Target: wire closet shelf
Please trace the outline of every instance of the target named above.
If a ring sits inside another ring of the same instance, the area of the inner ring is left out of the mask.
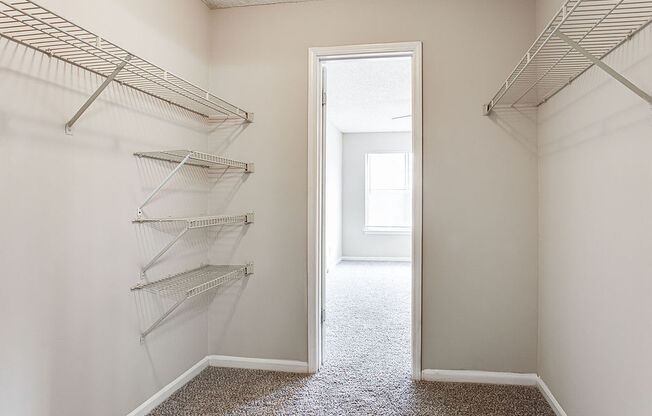
[[[221,285],[240,278],[252,273],[252,264],[247,265],[208,265],[189,271],[174,275],[170,277],[150,282],[140,283],[131,288],[133,290],[145,290],[161,296],[178,300],[196,296]]]
[[[140,219],[143,215],[143,210],[145,206],[179,171],[185,165],[189,165],[198,166],[204,168],[211,168],[240,169],[247,174],[254,172],[254,164],[230,159],[224,157],[196,151],[186,150],[171,150],[169,151],[161,151],[133,153],[137,157],[154,159],[176,163],[177,165],[161,182],[157,187],[153,189],[143,202],[138,207],[137,214]]]
[[[602,62],[602,59],[652,22],[652,0],[567,0],[529,49],[488,104],[484,105],[484,113],[488,114],[495,108],[521,106],[525,107],[538,106],[544,103],[591,67],[597,65],[651,104],[652,98],[633,84]]]
[[[221,215],[209,216],[187,217],[142,218],[138,218],[133,221],[135,223],[167,223],[180,222],[186,224],[177,235],[154,255],[151,259],[141,270],[141,277],[175,244],[190,230],[212,227],[222,226],[245,225],[253,223],[254,217],[253,212],[239,215]]]
[[[209,168],[216,168],[220,167],[242,169],[248,173],[253,171],[253,163],[244,162],[226,158],[224,157],[202,152],[189,150],[170,150],[166,151],[140,152],[133,154],[138,157],[147,158],[177,163],[182,163],[188,165]]]
[[[253,273],[253,263],[249,263],[245,265],[209,265],[175,275],[162,279],[150,282],[139,283],[131,288],[131,291],[144,290],[157,295],[175,300],[177,301],[161,315],[149,328],[142,332],[141,337],[141,341],[153,330],[162,323],[164,319],[168,316],[179,306],[188,299],[202,294],[219,287],[243,278]]]
[[[137,223],[154,223],[177,222],[185,222],[188,229],[192,229],[209,227],[227,225],[233,225],[248,224],[254,221],[254,213],[246,213],[248,214],[234,215],[197,216],[195,217],[172,217],[150,218],[137,218],[132,222]]]
[[[0,0],[0,36],[16,42],[106,78],[105,82],[70,121],[66,125],[68,131],[81,114],[111,81],[115,80],[148,95],[155,97],[209,119],[239,119],[253,122],[253,114],[223,100],[190,82],[163,69],[142,58],[137,56],[43,7],[31,1],[12,1]]]

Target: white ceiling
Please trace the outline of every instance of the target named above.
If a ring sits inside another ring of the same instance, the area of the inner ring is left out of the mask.
[[[412,118],[404,116],[411,115],[411,58],[376,58],[374,59],[340,60],[327,62],[327,96],[328,120],[343,133],[370,132],[388,132],[411,131]]]
[[[236,7],[249,6],[269,4],[282,3],[292,3],[306,1],[311,1],[309,0],[202,0],[208,7],[212,9],[225,8]]]

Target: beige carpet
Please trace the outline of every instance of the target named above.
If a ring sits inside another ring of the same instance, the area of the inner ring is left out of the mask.
[[[235,415],[356,415],[507,416],[556,416],[536,388],[531,387],[446,383],[415,382],[410,379],[410,270],[408,264],[344,262],[330,273],[327,280],[326,359],[320,373],[309,375],[234,369],[210,368],[205,370],[150,414],[156,416]]]

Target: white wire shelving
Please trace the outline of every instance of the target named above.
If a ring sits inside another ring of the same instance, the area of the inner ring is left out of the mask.
[[[544,103],[591,67],[597,66],[652,105],[652,97],[618,72],[603,62],[604,58],[634,35],[652,22],[652,0],[567,0],[529,49],[494,96],[484,107],[484,115],[489,114],[494,108],[507,107],[525,107],[538,106]]]
[[[141,333],[141,342],[152,331],[157,327],[176,309],[184,302],[193,297],[197,296],[244,277],[253,273],[253,263],[249,263],[244,265],[209,265],[185,272],[174,275],[163,279],[150,282],[143,282],[131,287],[131,291],[144,290],[157,295],[175,300],[176,302],[170,307],[148,328]]]
[[[178,241],[190,230],[204,228],[220,226],[228,226],[247,225],[254,222],[254,213],[247,213],[239,215],[221,215],[209,216],[187,217],[144,218],[137,218],[132,222],[141,224],[152,223],[172,223],[176,222],[185,223],[184,228],[166,245],[141,269],[141,276],[144,276],[145,272],[155,264],[158,259],[162,256]]]
[[[222,167],[226,169],[240,169],[246,173],[250,173],[254,172],[254,164],[230,159],[223,157],[201,152],[189,150],[171,150],[167,151],[145,152],[134,153],[135,156],[145,158],[161,160],[178,164],[147,197],[139,206],[137,210],[138,217],[142,216],[144,207],[172,178],[184,165],[190,165],[208,168]]]
[[[26,0],[0,0],[0,36],[16,42],[106,78],[101,85],[65,125],[66,132],[70,133],[72,127],[82,114],[111,82],[115,80],[122,84],[211,120],[239,119],[249,122],[253,122],[253,113],[248,112],[175,75],[79,26],[32,1]]]
[[[167,151],[143,152],[134,153],[135,156],[160,160],[176,163],[184,163],[188,165],[199,166],[208,168],[213,167],[222,167],[243,169],[246,172],[254,172],[254,167],[253,163],[242,162],[215,155],[210,154],[197,151],[187,150],[171,150]]]

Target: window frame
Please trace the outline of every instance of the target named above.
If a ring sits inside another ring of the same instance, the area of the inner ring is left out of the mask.
[[[365,209],[363,232],[370,235],[408,235],[412,234],[413,223],[412,218],[412,212],[410,212],[410,217],[412,224],[408,226],[381,226],[368,224],[369,210],[369,198],[371,190],[370,188],[369,155],[382,154],[403,154],[405,157],[406,181],[406,189],[394,189],[397,191],[405,191],[412,195],[413,180],[411,167],[413,157],[411,151],[395,150],[387,150],[385,151],[373,151],[365,153],[365,191],[364,211]]]

